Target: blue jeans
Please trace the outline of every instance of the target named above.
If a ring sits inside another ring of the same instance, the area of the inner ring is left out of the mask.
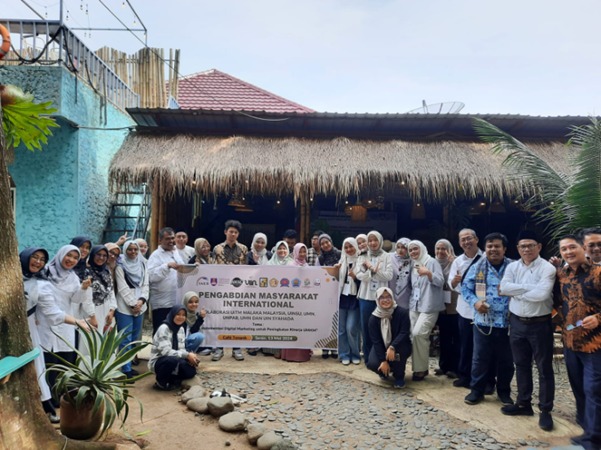
[[[191,334],[186,337],[185,342],[185,349],[189,352],[196,353],[201,346],[205,338],[204,334],[200,332],[196,332]]]
[[[509,395],[511,392],[510,384],[514,374],[514,369],[513,358],[509,339],[508,328],[498,328],[492,327],[490,335],[485,335],[474,326],[473,337],[474,346],[471,379],[472,377],[470,388],[481,396],[484,395],[487,383],[490,378],[490,368],[496,368],[497,382],[497,392],[500,396],[504,394]],[[479,327],[488,333],[489,327]]]
[[[363,353],[364,359],[367,363],[371,349],[372,345],[371,338],[370,338],[368,325],[370,316],[376,307],[376,302],[371,300],[359,299],[359,306],[361,322],[361,327],[363,343]]]
[[[137,340],[141,334],[143,319],[143,314],[136,316],[129,315],[121,313],[117,310],[115,312],[115,318],[118,331],[127,330],[127,332],[122,344],[121,343],[120,349],[128,345],[132,342]],[[122,366],[122,372],[126,373],[132,370],[130,362]]]
[[[340,360],[351,360],[355,359],[360,360],[360,352],[361,330],[359,322],[360,314],[360,309],[339,309],[338,340],[338,351]]]
[[[570,383],[576,402],[577,423],[584,429],[584,434],[578,443],[588,450],[601,448],[601,351],[590,353],[577,352],[564,347],[564,354]]]

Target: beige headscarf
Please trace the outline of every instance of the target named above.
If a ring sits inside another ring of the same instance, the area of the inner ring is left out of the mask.
[[[383,340],[386,347],[388,347],[392,340],[391,318],[397,305],[394,299],[394,295],[391,289],[387,287],[380,287],[376,292],[376,308],[371,314],[379,318],[380,318],[380,327]],[[392,306],[387,309],[381,307],[380,298],[385,291],[391,296],[392,302]]]
[[[198,310],[194,311],[190,311],[188,308],[188,304],[190,300],[194,297],[198,297],[198,293],[193,291],[189,291],[184,294],[182,302],[184,307],[186,308],[186,321],[189,326],[193,326],[197,319],[197,314]]]

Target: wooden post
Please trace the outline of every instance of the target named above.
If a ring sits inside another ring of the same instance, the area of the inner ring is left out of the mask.
[[[310,205],[309,194],[301,190],[300,197],[300,238],[299,242],[308,243],[310,244],[309,240],[310,228]]]
[[[150,232],[150,250],[153,251],[158,247],[158,232],[159,228],[160,202],[159,187],[159,183],[158,178],[152,185],[151,212],[151,216],[150,223],[151,221]]]

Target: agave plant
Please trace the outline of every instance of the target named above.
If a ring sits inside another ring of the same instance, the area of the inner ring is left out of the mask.
[[[494,154],[507,154],[503,164],[511,169],[510,179],[521,180],[527,179],[533,190],[533,194],[526,199],[525,206],[535,211],[533,218],[545,226],[545,232],[551,240],[555,241],[562,236],[577,229],[598,226],[601,221],[601,121],[592,117],[591,124],[571,128],[570,137],[565,149],[568,154],[571,169],[569,173],[563,173],[554,169],[525,144],[486,121],[481,119],[474,119],[474,128],[482,140],[493,145],[492,150]]]
[[[115,326],[103,335],[93,327],[88,332],[78,325],[80,329],[80,335],[84,337],[85,352],[75,348],[60,336],[56,335],[71,348],[77,356],[74,364],[54,354],[62,363],[51,366],[48,370],[58,373],[54,389],[55,395],[60,396],[77,408],[93,402],[92,415],[104,407],[104,419],[100,435],[104,434],[113,424],[116,418],[120,417],[123,427],[129,415],[129,407],[128,402],[131,398],[139,402],[141,418],[143,413],[143,405],[129,393],[136,381],[150,375],[150,371],[128,379],[120,369],[127,363],[131,362],[140,350],[151,343],[135,340],[130,346],[121,348],[128,331],[124,330],[118,331]]]

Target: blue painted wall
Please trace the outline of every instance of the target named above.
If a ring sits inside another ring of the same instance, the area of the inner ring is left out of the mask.
[[[20,250],[28,246],[37,245],[47,248],[51,255],[77,235],[89,235],[95,244],[100,241],[110,206],[108,190],[108,170],[111,159],[120,147],[129,130],[98,130],[78,129],[77,126],[99,128],[117,128],[130,126],[134,124],[128,114],[105,101],[88,86],[63,67],[53,66],[22,67],[18,66],[0,66],[0,83],[17,85],[27,92],[33,93],[37,102],[52,101],[58,110],[55,116],[60,127],[55,129],[43,151],[30,152],[24,147],[16,148],[14,162],[9,165],[9,171],[16,185],[16,227]]]

